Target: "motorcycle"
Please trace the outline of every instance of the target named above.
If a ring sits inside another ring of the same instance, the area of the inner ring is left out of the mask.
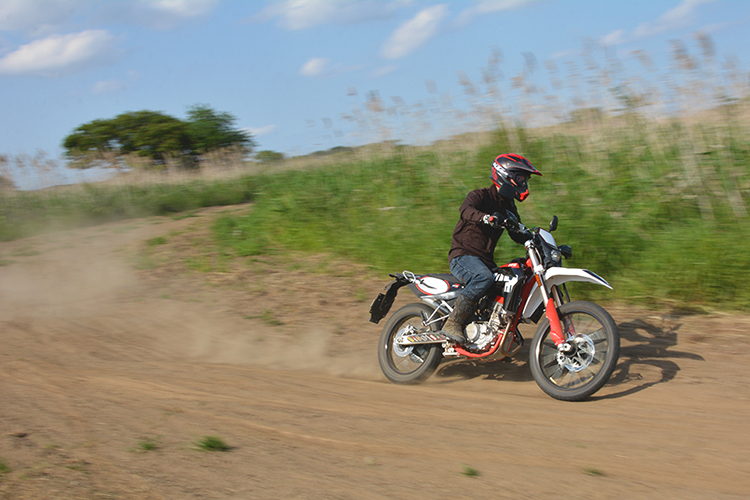
[[[405,305],[394,313],[385,324],[378,345],[378,360],[384,374],[392,383],[409,384],[421,382],[434,373],[443,357],[487,361],[495,361],[516,355],[524,344],[524,339],[518,329],[519,324],[538,323],[529,351],[529,363],[534,380],[545,393],[558,400],[579,401],[590,397],[607,382],[615,367],[619,356],[620,341],[618,327],[609,313],[599,305],[586,301],[571,301],[566,286],[568,282],[586,282],[612,288],[606,280],[589,270],[562,267],[562,258],[572,258],[572,249],[566,245],[557,246],[551,233],[557,229],[558,218],[554,216],[547,231],[541,228],[528,229],[510,213],[504,224],[506,229],[527,235],[526,256],[494,269],[495,284],[479,302],[464,331],[465,341],[458,345],[439,333],[465,284],[451,274],[417,274],[408,271],[388,275],[395,279],[373,301],[370,308],[370,321],[376,324],[387,315],[400,288],[406,285],[422,302]]]

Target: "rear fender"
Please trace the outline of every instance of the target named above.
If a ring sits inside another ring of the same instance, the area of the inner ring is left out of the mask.
[[[608,282],[596,274],[588,270],[574,268],[552,267],[545,271],[545,280],[548,286],[558,285],[563,283],[576,281],[593,283],[599,285],[612,289]],[[522,318],[527,319],[531,318],[537,310],[543,303],[543,296],[538,284],[534,284],[523,311]]]
[[[406,278],[401,274],[390,275],[395,278],[394,280],[385,287],[383,293],[380,293],[372,302],[369,311],[371,315],[370,321],[377,324],[382,318],[386,316],[390,309],[400,288],[410,283],[410,280]]]

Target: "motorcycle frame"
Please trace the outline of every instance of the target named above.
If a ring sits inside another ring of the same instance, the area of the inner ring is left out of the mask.
[[[533,272],[515,286],[522,286],[519,304],[513,314],[513,319],[507,323],[503,331],[487,351],[480,353],[471,352],[458,345],[454,346],[447,346],[445,355],[457,355],[475,359],[488,359],[495,360],[515,355],[521,347],[519,343],[511,350],[517,325],[521,322],[536,322],[535,317],[540,306],[544,304],[544,312],[550,324],[550,336],[558,347],[565,343],[565,337],[558,309],[566,301],[560,290],[561,285],[569,302],[565,283],[573,281],[588,282],[612,288],[604,279],[592,272],[584,269],[556,267],[545,268],[540,253],[532,238],[525,242],[527,259],[523,266]],[[423,302],[435,308],[434,312],[423,321],[426,326],[444,320],[452,310],[444,295],[438,300],[426,297],[420,297]],[[459,292],[450,292],[456,296]],[[411,278],[417,278],[412,273]]]

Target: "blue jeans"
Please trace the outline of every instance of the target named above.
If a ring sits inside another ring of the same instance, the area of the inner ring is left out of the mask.
[[[466,255],[453,258],[450,263],[450,272],[459,279],[466,285],[462,293],[467,300],[476,301],[483,296],[492,285],[494,281],[494,274],[478,257]]]

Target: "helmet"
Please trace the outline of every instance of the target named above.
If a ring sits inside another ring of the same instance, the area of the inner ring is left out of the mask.
[[[527,159],[522,156],[515,154],[502,154],[497,156],[492,166],[491,180],[498,187],[500,195],[505,198],[513,198],[522,202],[528,197],[529,193],[527,182],[531,175],[542,175]]]

